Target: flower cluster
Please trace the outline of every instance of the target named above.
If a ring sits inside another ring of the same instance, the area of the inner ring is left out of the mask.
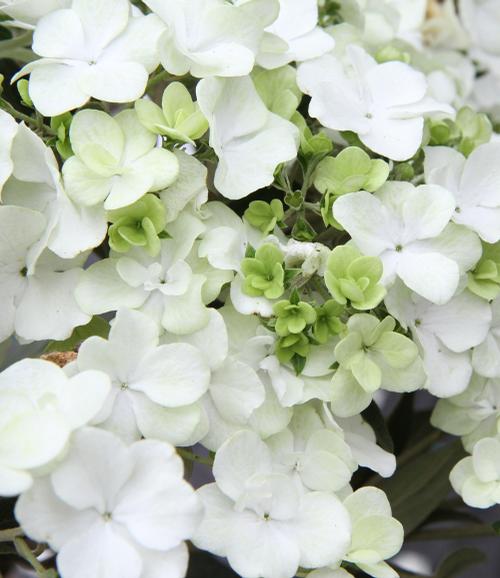
[[[14,511],[24,536],[55,551],[60,578],[184,578],[189,560],[187,543],[221,557],[243,578],[349,578],[362,572],[375,578],[397,578],[398,572],[388,561],[400,551],[406,529],[394,516],[382,482],[396,470],[395,453],[385,445],[375,413],[385,391],[403,395],[425,389],[437,398],[430,421],[436,429],[461,437],[467,456],[455,462],[449,480],[466,504],[484,509],[500,502],[500,139],[493,129],[500,118],[500,15],[497,0],[434,1],[292,0],[5,0],[0,7],[13,37],[7,40],[19,69],[10,82],[19,90],[19,106],[11,104],[13,90],[0,97],[0,341],[49,342],[50,350],[75,352],[62,368],[47,359],[22,359],[0,373],[0,497],[18,497]],[[194,460],[210,466],[214,481],[194,490],[185,466]]]

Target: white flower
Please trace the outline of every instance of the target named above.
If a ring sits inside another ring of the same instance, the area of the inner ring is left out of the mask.
[[[0,3],[0,12],[4,12],[8,16],[14,19],[11,23],[22,28],[32,29],[42,17],[53,11],[60,9],[67,8],[71,5],[72,0],[2,0]]]
[[[211,370],[210,383],[205,395],[196,406],[201,415],[203,428],[198,428],[199,437],[193,441],[199,441],[210,450],[214,451],[235,432],[247,427],[255,410],[263,404],[265,397],[264,385],[249,359],[239,352],[238,341],[231,324],[225,322],[228,317],[225,306],[222,310],[209,309],[210,319],[203,329],[188,335],[179,336],[164,334],[161,341],[168,343],[189,343],[197,349]],[[242,317],[239,321],[238,332],[244,331],[247,322],[254,331],[257,320]],[[262,342],[254,343],[250,340],[246,343],[245,354],[251,356],[252,349],[262,349]],[[254,332],[252,336],[256,340]]]
[[[466,390],[460,394],[447,399],[438,400],[431,417],[431,422],[434,426],[454,435],[462,437],[463,444],[467,451],[471,451],[475,443],[483,437],[493,437],[500,432],[500,380],[485,378],[474,374]]]
[[[91,576],[105,578],[136,578],[159,576],[181,578],[185,575],[188,557],[185,540],[190,538],[199,520],[200,514],[199,500],[192,489],[183,479],[183,466],[173,447],[163,442],[144,440],[127,447],[110,432],[85,427],[74,435],[68,455],[51,475],[36,481],[32,488],[21,496],[16,505],[15,514],[26,533],[35,540],[48,543],[57,554],[58,571],[65,578],[84,578]]]
[[[393,61],[379,64],[360,47],[351,44],[346,50],[348,61],[346,65],[333,55],[325,55],[320,58],[301,64],[298,71],[297,82],[302,91],[311,96],[309,114],[320,121],[323,126],[340,131],[354,131],[365,145],[375,152],[398,161],[409,159],[416,153],[422,142],[424,115],[434,112],[454,113],[453,109],[426,96],[427,86],[425,76],[405,63]]]
[[[208,389],[210,378],[210,370],[202,355],[194,346],[184,343],[169,344],[159,346],[159,329],[157,323],[140,312],[124,309],[118,312],[112,324],[108,340],[97,337],[92,337],[84,341],[80,347],[76,364],[79,370],[96,369],[107,373],[113,386],[105,406],[93,422],[115,433],[127,441],[135,441],[142,436],[156,438],[178,445],[185,445],[204,424],[201,410],[197,402]],[[161,438],[157,425],[162,422]]]
[[[37,245],[46,228],[46,220],[41,213],[23,207],[4,206],[0,208],[0,293],[2,304],[2,314],[0,318],[0,343],[14,332],[25,340],[64,339],[70,336],[74,327],[87,324],[91,318],[78,307],[73,294],[83,272],[80,266],[85,258],[77,260],[63,260],[46,250],[40,257]]]
[[[63,167],[64,182],[67,192],[76,203],[85,206],[97,205],[104,201],[104,208],[108,210],[116,209],[132,204],[149,191],[158,191],[164,189],[175,181],[179,172],[178,158],[169,151],[156,147],[156,136],[144,128],[133,110],[125,110],[112,117],[101,111],[85,110],[76,114],[71,124],[70,131],[71,143],[75,154],[66,161]]]
[[[86,424],[101,408],[109,391],[109,381],[106,375],[98,371],[87,371],[80,373],[69,379],[61,368],[49,361],[25,359],[14,364],[0,374],[0,496],[13,496],[26,490],[33,484],[33,475],[61,455],[65,449],[72,431]]]
[[[498,27],[500,23],[500,6],[496,0],[460,0],[459,5],[459,11],[462,24],[470,36],[471,44],[469,51],[470,56],[491,70],[497,77],[500,73],[500,39],[498,35]]]
[[[455,223],[464,225],[476,232],[485,242],[494,243],[500,240],[500,169],[497,162],[500,155],[500,143],[488,143],[477,147],[467,159],[460,153],[452,148],[444,147],[427,147],[425,152],[426,156],[424,166],[426,182],[444,187],[454,195],[456,207],[452,219]]]
[[[450,474],[450,481],[454,490],[461,495],[467,505],[477,508],[487,508],[500,503],[500,436],[480,439],[472,448],[472,455],[461,460],[452,470]]]
[[[198,493],[205,507],[204,517],[193,539],[194,544],[217,555],[227,557],[232,569],[245,578],[286,578],[294,576],[299,566],[310,568],[332,564],[342,559],[350,544],[350,525],[348,513],[335,494],[323,492],[299,493],[293,481],[286,475],[273,473],[271,452],[255,433],[249,432],[238,432],[217,451],[213,471],[216,483],[203,486]]]
[[[215,76],[234,77],[248,75],[252,70],[265,27],[272,23],[277,17],[279,8],[278,0],[250,0],[237,5],[221,0],[145,0],[145,4],[165,22],[167,29],[160,41],[160,53],[162,64],[167,71],[177,76],[181,76],[188,73],[196,77]]]
[[[472,374],[471,348],[482,344],[488,333],[492,318],[491,307],[487,302],[466,290],[454,297],[445,305],[436,305],[407,290],[402,284],[396,283],[384,300],[391,315],[395,316],[403,327],[411,329],[413,338],[420,346],[423,353],[424,367],[428,377],[426,388],[434,395],[441,397],[448,397],[459,394],[467,388]]]
[[[185,260],[192,249],[195,240],[203,230],[203,224],[197,219],[185,213],[167,226],[172,238],[161,240],[161,252],[157,258],[150,257],[143,249],[135,248],[124,257],[115,256],[99,261],[86,270],[75,293],[76,300],[85,312],[95,314],[116,310],[122,307],[141,310],[146,313],[167,330],[177,334],[189,334],[202,328],[209,320],[208,312],[202,298],[202,290],[207,278],[203,275],[194,273]]]
[[[391,506],[384,492],[374,487],[363,487],[344,499],[344,504],[348,511],[352,522],[352,539],[349,551],[345,560],[355,564],[366,573],[377,578],[397,578],[398,574],[383,561],[390,558],[398,553],[403,545],[404,533],[403,527],[399,521],[392,517]]]
[[[45,116],[54,116],[85,105],[91,97],[108,102],[132,102],[144,94],[149,74],[158,66],[157,42],[165,27],[155,15],[131,17],[130,3],[126,0],[73,0],[71,8],[58,10],[48,14],[37,23],[33,39],[33,51],[42,58],[26,65],[15,78],[30,73],[29,94],[36,108]]]
[[[47,221],[45,233],[37,243],[39,254],[47,247],[62,258],[72,258],[89,249],[100,245],[106,235],[107,227],[104,210],[100,207],[81,207],[73,203],[63,188],[57,162],[53,152],[40,138],[23,123],[17,125],[9,115],[0,111],[0,118],[4,128],[3,139],[13,137],[8,147],[6,142],[2,150],[11,152],[3,167],[11,167],[0,178],[0,186],[4,182],[2,193],[2,202],[7,205],[23,206],[43,213]]]
[[[293,61],[303,61],[318,57],[333,49],[335,43],[333,37],[318,26],[318,5],[316,0],[280,0],[280,9],[278,18],[266,30],[257,61],[259,65],[269,69],[277,68]]]
[[[415,188],[411,183],[388,182],[374,195],[364,192],[351,193],[342,196],[334,203],[334,216],[351,236],[355,244],[364,255],[379,256],[384,265],[383,282],[389,286],[397,276],[411,289],[423,297],[437,304],[445,304],[457,291],[460,275],[470,269],[481,257],[481,244],[476,235],[463,227],[453,224],[448,224],[454,213],[455,202],[450,192],[436,185],[423,185]]]
[[[197,95],[198,103],[210,126],[210,144],[219,158],[214,180],[215,186],[222,195],[230,199],[240,199],[259,189],[269,185],[273,182],[275,169],[281,163],[292,160],[296,157],[299,138],[298,129],[290,122],[273,113],[269,112],[256,90],[250,77],[229,79],[213,78],[205,78],[197,84]]]
[[[500,377],[500,297],[491,302],[492,318],[491,326],[485,340],[474,349],[472,355],[472,364],[475,371],[483,376],[491,378],[496,378]]]

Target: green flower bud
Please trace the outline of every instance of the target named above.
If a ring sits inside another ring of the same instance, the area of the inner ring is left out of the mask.
[[[55,143],[56,148],[62,159],[66,160],[74,154],[71,144],[69,136],[70,127],[72,122],[72,117],[71,113],[67,112],[51,118],[50,123],[51,128],[57,133],[57,139]]]
[[[256,89],[267,108],[272,112],[288,120],[293,116],[302,98],[302,94],[296,83],[296,71],[290,64],[277,69],[267,70],[256,67],[252,73],[252,78]]]
[[[269,299],[277,299],[284,293],[284,282],[283,255],[279,248],[274,245],[268,243],[262,245],[256,252],[254,257],[242,259],[241,269],[244,276],[243,290],[247,295],[254,296],[264,296]]]
[[[109,228],[109,244],[112,249],[121,253],[126,252],[135,246],[143,247],[152,257],[159,253],[161,245],[159,235],[164,230],[166,223],[166,211],[162,202],[153,194],[147,194],[133,204],[126,207],[108,212],[108,219],[112,224]]]
[[[429,144],[435,146],[452,145],[460,136],[460,131],[455,123],[449,119],[439,119],[437,120],[429,119],[428,123],[429,129]]]
[[[473,271],[468,273],[468,289],[475,294],[484,299],[490,301],[496,298],[500,291],[500,243],[492,244],[483,243],[483,255]]]
[[[492,126],[490,121],[486,114],[482,113],[478,113],[467,107],[463,107],[458,112],[455,122],[461,134],[461,140],[458,149],[464,156],[468,156],[478,145],[489,142],[492,134]]]
[[[383,267],[381,260],[377,257],[364,256],[352,246],[346,245],[337,247],[333,250],[328,259],[324,277],[326,285],[331,295],[340,304],[345,306],[349,300],[354,308],[360,310],[374,309],[382,300],[386,293],[385,288],[378,283],[382,277]]]
[[[393,180],[400,181],[410,181],[414,178],[415,174],[415,170],[411,164],[407,162],[401,163],[396,163],[392,171],[392,175]]]
[[[297,334],[290,334],[279,339],[275,347],[275,355],[281,363],[288,363],[297,357],[301,358],[305,361],[310,348],[309,339],[302,333]],[[301,373],[296,368],[297,373]]]
[[[28,89],[29,85],[28,80],[22,79],[17,82],[17,89],[22,101],[24,105],[30,108],[33,108],[33,103],[29,95]]]
[[[317,235],[316,231],[314,229],[310,224],[303,216],[299,215],[292,229],[292,237],[297,240],[306,242],[310,242],[314,240]]]
[[[361,190],[373,192],[382,186],[389,176],[389,165],[381,159],[372,160],[366,152],[357,147],[347,147],[335,157],[328,157],[322,160],[318,165],[315,172],[314,187],[323,194],[330,193],[336,196]]]
[[[283,205],[279,199],[273,199],[270,203],[260,200],[252,201],[243,215],[249,224],[258,229],[265,234],[271,232],[275,227],[278,222],[282,221],[284,214]]]
[[[154,133],[167,136],[173,140],[194,144],[194,140],[199,138],[208,130],[208,124],[197,103],[193,101],[187,88],[181,82],[171,82],[164,91],[162,101],[162,108],[147,99],[141,99],[135,102],[135,109],[141,123],[149,130]]]
[[[317,314],[313,307],[308,303],[301,301],[294,303],[288,300],[281,300],[274,307],[274,313],[277,317],[275,325],[275,331],[280,337],[284,337],[290,334],[297,334],[302,333],[306,326],[311,325],[316,321]]]
[[[333,144],[326,134],[320,132],[314,135],[308,126],[304,118],[300,113],[296,112],[290,120],[298,127],[300,134],[300,152],[306,157],[310,158],[319,155],[323,156],[329,153],[333,148]]]
[[[378,50],[375,55],[375,58],[379,64],[391,61],[400,61],[409,64],[411,60],[410,53],[400,50],[394,46],[390,45],[386,45]]]
[[[339,334],[344,330],[345,326],[339,318],[344,310],[336,301],[332,299],[325,302],[323,305],[316,309],[317,317],[313,327],[313,337],[320,343],[326,343],[330,336]]]

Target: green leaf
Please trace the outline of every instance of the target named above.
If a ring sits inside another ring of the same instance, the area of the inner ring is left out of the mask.
[[[463,548],[448,556],[440,565],[435,575],[435,578],[450,578],[461,575],[467,568],[484,562],[486,558],[485,554],[481,551],[475,548]]]
[[[394,449],[394,443],[389,432],[385,419],[375,401],[372,401],[370,405],[361,414],[366,422],[372,427],[375,433],[378,445],[388,452],[393,453]]]
[[[392,506],[393,514],[404,526],[406,536],[421,524],[441,503],[451,490],[449,479],[449,474],[454,465],[466,455],[461,443],[459,439],[456,442],[418,456],[413,460],[398,469],[392,478],[380,481],[376,485],[386,493]]]
[[[71,351],[75,349],[86,339],[92,336],[98,336],[103,338],[107,338],[110,327],[108,321],[98,316],[94,316],[88,324],[81,326],[75,328],[71,336],[67,339],[63,341],[50,341],[43,353]]]
[[[291,362],[297,375],[299,375],[303,370],[306,364],[306,358],[299,355],[295,353],[291,359]]]

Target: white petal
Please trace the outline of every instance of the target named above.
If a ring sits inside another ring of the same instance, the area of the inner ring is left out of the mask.
[[[98,521],[85,532],[64,545],[57,556],[57,563],[60,573],[67,578],[85,578],[90,575],[105,578],[140,578],[142,569],[142,564],[139,554],[132,544],[115,531],[112,524],[107,524],[103,521]]]
[[[487,207],[500,207],[500,169],[497,162],[500,152],[500,144],[492,142],[481,145],[474,150],[468,158],[463,171],[461,182],[461,197],[467,200],[467,204],[475,204]]]
[[[97,64],[91,65],[84,70],[79,79],[79,85],[85,93],[97,99],[109,102],[123,103],[135,101],[143,95],[145,90],[148,78],[148,73],[143,65],[135,62],[113,62],[99,61]]]
[[[459,276],[459,269],[456,263],[443,255],[436,253],[415,253],[408,251],[402,251],[397,270],[397,274],[409,288],[430,301],[437,304],[443,304],[450,300],[454,294],[458,286]]]
[[[41,65],[34,68],[31,73],[29,85],[29,95],[38,111],[45,116],[50,117],[59,115],[82,106],[88,102],[90,95],[80,84],[80,79],[88,67],[85,63],[66,64],[62,63],[54,63],[41,61]]]
[[[61,10],[56,10],[48,14],[39,21],[34,32],[32,49],[37,54],[43,57],[50,58],[63,58],[79,60],[85,60],[86,53],[85,46],[85,38],[82,24],[77,14],[72,9],[65,9]]]
[[[51,477],[53,488],[58,497],[76,509],[94,508],[101,513],[110,512],[113,507],[116,494],[123,486],[132,471],[133,464],[126,447],[117,437],[108,432],[92,428],[84,428],[74,434],[70,451],[64,460],[54,472]]]

